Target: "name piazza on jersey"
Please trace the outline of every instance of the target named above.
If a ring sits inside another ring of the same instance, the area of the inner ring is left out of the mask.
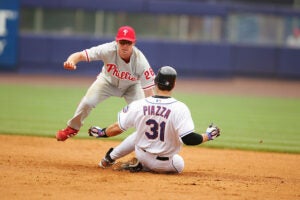
[[[155,105],[157,106],[153,105],[149,105],[147,106],[143,106],[143,111],[144,115],[154,115],[164,117],[165,119],[169,119],[168,118],[171,112],[171,110],[166,108],[166,107]]]
[[[114,64],[106,64],[107,72],[111,73],[114,76],[120,79],[126,79],[132,81],[136,81],[137,79],[137,78],[133,76],[130,72],[126,71],[120,71],[116,65]]]

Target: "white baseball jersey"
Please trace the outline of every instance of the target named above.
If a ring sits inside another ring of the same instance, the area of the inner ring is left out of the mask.
[[[133,46],[133,52],[130,59],[130,63],[127,63],[118,55],[117,50],[117,41],[112,42],[103,44],[85,50],[88,61],[102,60],[104,64],[100,76],[103,76],[108,82],[117,87],[121,89],[124,89],[140,81],[142,89],[152,88],[154,84],[154,79],[155,75],[147,60],[141,51],[137,47]]]
[[[135,127],[137,132],[134,143],[138,147],[149,153],[160,156],[172,157],[180,151],[182,144],[181,136],[182,137],[194,131],[194,123],[192,119],[190,111],[185,104],[173,98],[155,97],[149,97],[133,102],[124,108],[118,115],[118,122],[121,129],[126,130],[131,127]]]

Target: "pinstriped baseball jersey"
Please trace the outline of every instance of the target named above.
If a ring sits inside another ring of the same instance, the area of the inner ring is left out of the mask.
[[[135,140],[136,146],[150,153],[161,156],[172,156],[180,151],[182,144],[181,136],[182,137],[194,131],[194,123],[192,119],[190,111],[185,104],[173,98],[153,97],[149,97],[134,102],[124,108],[118,115],[118,122],[121,129],[126,130],[131,127],[135,127],[137,134]]]
[[[141,87],[144,89],[150,88],[154,85],[154,81],[155,75],[147,60],[141,51],[137,47],[133,46],[133,52],[130,59],[130,63],[127,63],[118,55],[117,50],[117,44],[114,40],[113,42],[102,44],[85,50],[88,61],[102,60],[104,64],[100,76],[102,76],[109,82],[113,85],[119,88],[123,89],[128,87],[139,82],[141,83]]]

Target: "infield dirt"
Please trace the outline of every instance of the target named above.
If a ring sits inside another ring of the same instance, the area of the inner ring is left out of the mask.
[[[222,150],[191,147],[184,147],[181,153],[185,160],[185,169],[183,173],[178,175],[167,175],[142,172],[138,173],[122,172],[97,167],[98,162],[109,148],[118,144],[118,142],[95,140],[78,140],[73,138],[63,142],[58,142],[53,138],[32,137],[24,136],[12,136],[0,135],[0,185],[1,199],[98,199],[114,200],[119,199],[170,199],[174,200],[191,199],[228,199],[232,200],[251,199],[280,199],[293,200],[300,199],[300,174],[299,167],[300,159],[299,155],[293,154],[267,153],[230,150]],[[133,154],[121,159],[127,161]]]
[[[174,200],[191,199],[229,200],[278,199],[295,200],[300,199],[300,154],[291,154],[258,152],[190,147],[184,146],[181,153],[185,161],[185,168],[183,173],[178,175],[165,175],[161,174],[120,172],[109,169],[102,169],[97,166],[98,162],[110,147],[116,146],[119,142],[100,140],[82,140],[71,138],[64,142],[57,142],[54,137],[55,131],[52,138],[0,135],[0,198],[5,200],[24,199],[101,199],[109,200],[122,199],[128,200],[137,199],[170,199]],[[281,82],[258,80],[248,80],[239,79],[226,81],[214,81],[208,80],[195,84],[191,84],[186,81],[181,82],[178,87],[190,92],[237,94],[257,95],[280,96],[296,98],[300,97],[299,82]],[[56,80],[52,77],[38,77],[7,75],[0,75],[0,82],[13,83],[20,81],[27,84],[38,82],[42,84],[57,83],[71,86],[79,83],[88,85],[94,80],[90,78],[82,79],[60,79]],[[131,154],[121,160],[125,161],[135,155]],[[198,85],[197,89],[190,89],[192,85]]]

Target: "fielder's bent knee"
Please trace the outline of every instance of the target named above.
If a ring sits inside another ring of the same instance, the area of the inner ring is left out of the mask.
[[[177,172],[177,173],[181,173],[183,171],[184,167],[184,161],[182,157],[176,154],[176,155],[173,156],[172,163],[173,166]]]
[[[87,109],[91,109],[90,110],[96,107],[96,106],[98,102],[94,99],[89,98],[85,97],[84,97],[80,103],[81,104],[83,108]]]

